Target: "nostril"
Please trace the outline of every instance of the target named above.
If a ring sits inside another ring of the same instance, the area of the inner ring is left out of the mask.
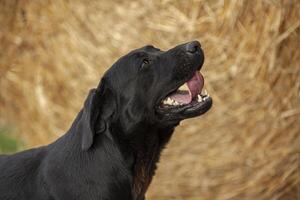
[[[200,43],[198,41],[195,41],[191,42],[187,44],[186,45],[186,51],[190,52],[191,53],[195,53],[199,51],[201,47]]]

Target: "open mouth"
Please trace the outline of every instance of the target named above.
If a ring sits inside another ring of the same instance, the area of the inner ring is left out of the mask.
[[[192,78],[179,87],[174,90],[170,93],[161,101],[158,109],[160,113],[171,114],[179,114],[183,117],[192,117],[200,115],[204,113],[209,110],[212,104],[212,100],[204,87],[204,80],[203,76],[199,71],[195,71]]]

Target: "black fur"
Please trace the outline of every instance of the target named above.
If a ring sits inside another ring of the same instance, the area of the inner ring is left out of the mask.
[[[164,52],[151,46],[147,46],[133,51],[121,58],[106,72],[97,88],[90,91],[83,108],[79,113],[67,133],[50,145],[25,151],[12,155],[0,155],[0,200],[143,200],[154,173],[161,151],[170,138],[174,129],[185,116],[171,117],[167,114],[163,115],[156,112],[158,102],[173,88],[191,78],[193,72],[203,64],[203,51],[198,52],[199,56],[189,55],[186,43]]]

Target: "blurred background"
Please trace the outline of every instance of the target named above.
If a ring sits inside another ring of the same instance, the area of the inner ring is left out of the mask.
[[[215,101],[213,107],[205,116],[184,121],[177,129],[171,141],[163,153],[156,175],[147,194],[148,200],[259,200],[270,199],[291,200],[300,199],[300,2],[296,0],[234,0],[230,1],[220,0],[130,0],[92,0],[88,1],[78,0],[0,0],[0,151],[6,154],[50,143],[66,132],[83,103],[90,88],[95,87],[103,74],[117,58],[131,50],[147,44],[152,44],[164,50],[183,42],[196,39],[201,42],[206,58],[202,71],[206,81],[206,88]]]

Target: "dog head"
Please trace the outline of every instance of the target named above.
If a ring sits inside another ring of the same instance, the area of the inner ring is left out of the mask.
[[[203,90],[204,80],[200,70],[204,62],[204,54],[198,41],[191,42],[179,45],[167,51],[162,51],[159,49],[149,45],[135,50],[122,57],[114,63],[112,67],[106,72],[97,88],[91,91],[86,101],[83,113],[86,117],[92,132],[98,132],[107,128],[107,121],[121,123],[121,129],[128,133],[141,124],[146,124],[150,126],[157,126],[164,127],[171,126],[175,127],[182,120],[201,115],[208,111],[212,105],[212,98]],[[90,146],[90,142],[86,142],[85,148]]]

